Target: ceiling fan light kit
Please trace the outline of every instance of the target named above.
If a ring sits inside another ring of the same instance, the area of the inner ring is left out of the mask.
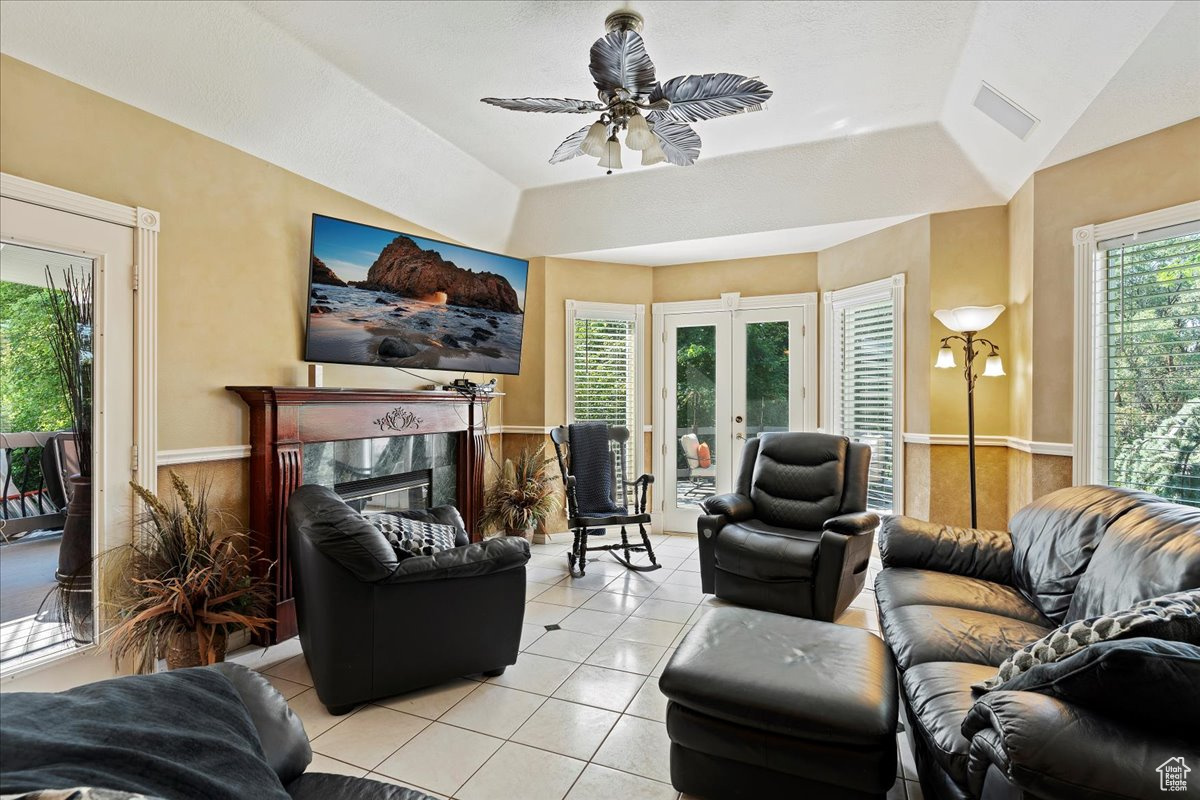
[[[482,98],[482,102],[511,110],[550,113],[600,114],[598,120],[568,136],[551,155],[550,164],[557,164],[583,154],[597,158],[599,166],[609,171],[621,168],[619,132],[625,131],[625,146],[642,154],[642,166],[666,162],[680,166],[691,166],[697,160],[702,142],[689,123],[760,110],[773,93],[759,79],[726,73],[681,76],[659,83],[640,34],[644,21],[638,13],[626,9],[610,14],[605,23],[608,33],[591,46],[589,67],[600,101],[554,98]]]

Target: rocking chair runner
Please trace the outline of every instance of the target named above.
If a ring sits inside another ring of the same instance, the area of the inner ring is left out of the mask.
[[[634,481],[626,480],[627,444],[631,434],[625,426],[610,426],[602,422],[585,422],[555,428],[550,433],[566,489],[569,527],[574,535],[572,551],[567,555],[571,574],[581,577],[585,574],[588,551],[609,551],[615,559],[630,569],[643,572],[659,569],[646,528],[652,517],[646,512],[648,488],[654,481],[653,475],[643,474]],[[620,526],[621,542],[600,546],[588,546],[589,536],[602,534],[607,526]],[[630,544],[625,526],[637,524],[641,537],[641,544]],[[632,563],[631,553],[646,552],[650,564]],[[631,498],[636,507],[636,513],[629,513]]]

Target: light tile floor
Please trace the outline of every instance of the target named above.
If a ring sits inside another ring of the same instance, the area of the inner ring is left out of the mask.
[[[665,700],[656,683],[667,660],[694,623],[723,601],[701,592],[694,536],[660,535],[652,540],[663,568],[646,574],[629,571],[603,553],[589,564],[586,578],[570,578],[566,564],[569,534],[556,534],[548,544],[532,546],[520,659],[500,677],[469,676],[429,689],[381,700],[341,717],[330,716],[318,700],[297,638],[265,650],[246,649],[233,659],[262,672],[288,699],[312,740],[314,758],[310,770],[364,776],[418,788],[438,797],[460,800],[660,800],[689,800],[670,786]],[[923,800],[906,733],[898,734],[899,776],[888,800]],[[873,596],[868,589],[838,622],[878,632]],[[868,587],[880,565],[873,558]]]

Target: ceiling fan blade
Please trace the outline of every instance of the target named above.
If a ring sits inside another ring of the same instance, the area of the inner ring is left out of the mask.
[[[612,31],[598,40],[591,47],[589,68],[597,88],[602,92],[613,94],[622,88],[633,94],[647,95],[656,84],[655,67],[645,50],[643,40],[637,32],[630,30]]]
[[[572,99],[548,98],[489,98],[481,98],[482,102],[510,110],[530,112],[559,113],[592,113],[605,110],[606,106],[595,101]]]
[[[652,124],[651,130],[658,139],[669,163],[679,166],[693,165],[698,157],[701,145],[701,140],[697,133],[687,124],[671,120],[658,116],[661,112],[652,112],[648,117]]]
[[[575,132],[565,139],[556,149],[549,160],[549,164],[558,164],[583,154],[581,148],[582,143],[588,132],[590,125],[588,125]]]
[[[667,119],[683,122],[692,122],[713,119],[740,113],[761,110],[763,103],[772,96],[772,92],[758,79],[727,73],[706,74],[675,77],[656,87],[650,97],[650,103],[662,98],[670,100],[670,107],[664,111],[657,112]]]

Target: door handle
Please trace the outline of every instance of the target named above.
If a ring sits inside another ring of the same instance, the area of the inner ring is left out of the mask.
[[[739,440],[743,440],[746,438],[744,434],[739,432],[740,433],[737,433],[735,438]]]

